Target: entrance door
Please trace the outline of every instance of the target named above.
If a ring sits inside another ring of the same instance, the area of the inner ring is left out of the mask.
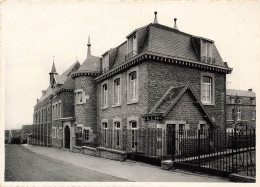
[[[71,149],[70,148],[70,128],[67,126],[66,125],[64,130],[65,132],[64,131],[65,137],[65,148]]]
[[[137,150],[137,127],[138,129],[137,124],[137,122],[136,121],[132,121],[130,122],[131,134],[131,145],[132,151],[136,152]]]
[[[175,136],[176,124],[167,124],[166,128],[166,132],[167,146],[167,156],[172,156],[170,155],[174,154],[175,148]]]

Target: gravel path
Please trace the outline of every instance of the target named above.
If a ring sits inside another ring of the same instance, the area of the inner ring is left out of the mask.
[[[116,182],[123,181],[127,181],[127,180],[107,174],[80,167],[60,161],[49,158],[40,154],[34,153],[27,149],[19,145],[7,144],[5,147],[5,181],[72,181],[70,182],[77,181],[111,181]]]

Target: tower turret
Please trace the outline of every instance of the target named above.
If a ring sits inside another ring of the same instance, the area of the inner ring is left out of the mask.
[[[82,128],[82,132],[84,133],[83,140],[83,144],[88,145],[86,144],[96,145],[98,141],[96,136],[97,134],[97,107],[96,103],[97,99],[97,91],[95,78],[100,74],[101,70],[101,58],[91,55],[91,50],[90,37],[88,40],[88,52],[87,57],[78,70],[71,75],[75,80],[75,123],[78,128]]]
[[[53,58],[53,63],[51,71],[49,74],[50,76],[50,85],[53,86],[54,82],[54,76],[58,74],[56,71],[55,62],[54,64],[54,60]]]

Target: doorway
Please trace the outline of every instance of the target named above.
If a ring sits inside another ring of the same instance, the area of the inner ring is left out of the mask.
[[[65,138],[65,143],[64,147],[70,149],[70,130],[69,126],[65,126],[64,132]]]
[[[175,150],[175,136],[176,124],[167,124],[166,127],[166,132],[167,148],[167,156],[172,156],[170,155],[174,154]]]

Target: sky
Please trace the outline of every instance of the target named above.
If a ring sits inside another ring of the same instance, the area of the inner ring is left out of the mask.
[[[247,90],[252,87],[253,91],[259,90],[260,54],[259,50],[260,38],[260,2],[241,2],[227,1],[213,2],[191,1],[185,2],[169,1],[115,1],[107,3],[101,1],[70,1],[5,1],[1,7],[1,39],[2,43],[1,54],[1,69],[5,86],[5,91],[3,96],[5,100],[5,129],[12,129],[19,128],[24,124],[31,124],[33,119],[33,109],[37,99],[41,97],[41,91],[47,88],[49,84],[49,74],[54,56],[55,65],[59,75],[78,59],[81,64],[87,56],[87,41],[90,34],[92,55],[100,56],[109,49],[117,46],[126,40],[126,36],[135,29],[153,22],[154,16],[154,11],[157,11],[158,23],[174,27],[174,20],[176,16],[179,30],[193,35],[200,36],[214,40],[217,48],[224,61],[233,69],[233,73],[227,76],[227,88]]]

